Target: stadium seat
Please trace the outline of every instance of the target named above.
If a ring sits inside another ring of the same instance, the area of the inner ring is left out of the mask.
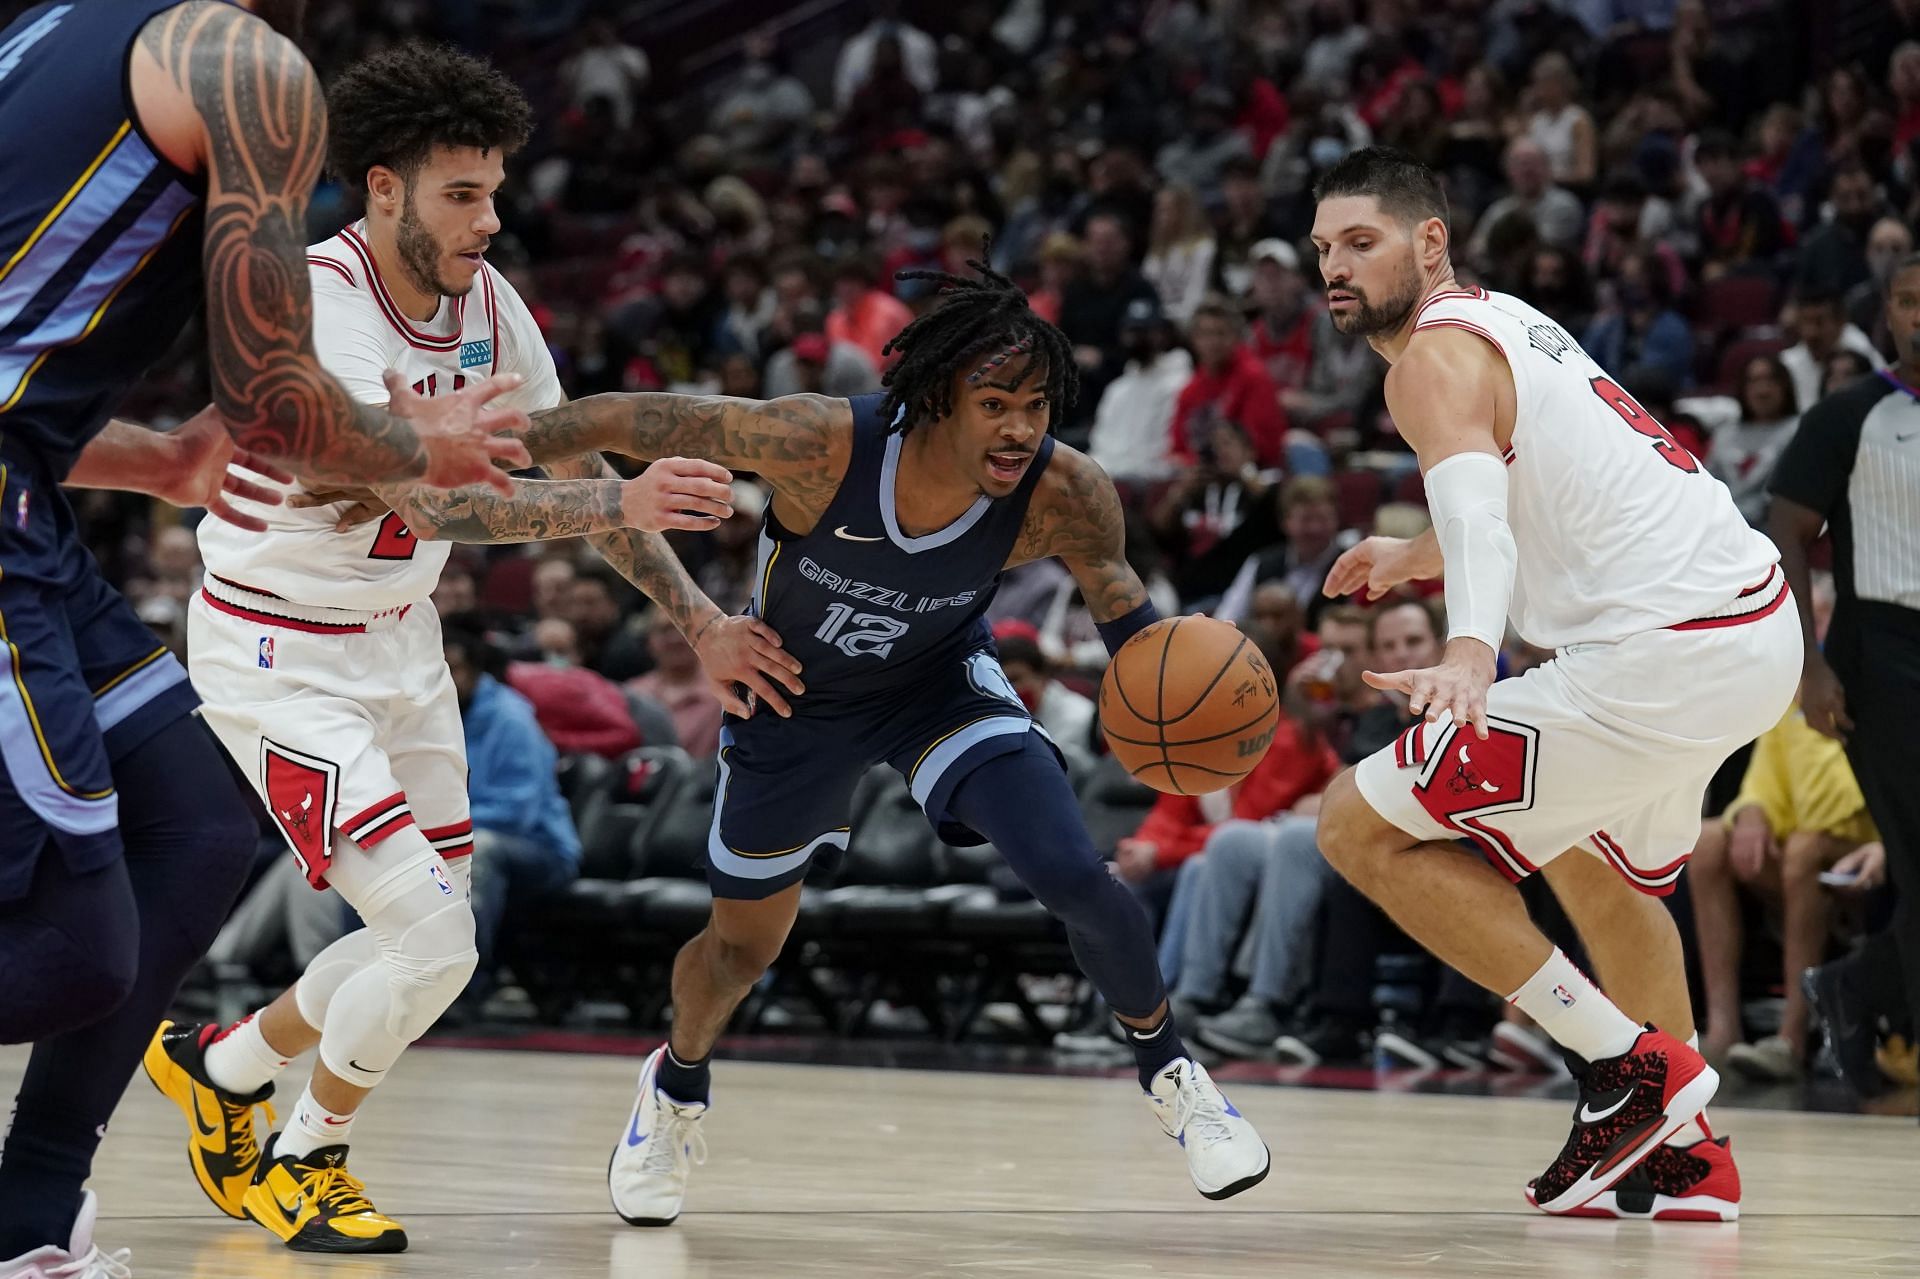
[[[1364,532],[1371,529],[1375,512],[1381,501],[1382,483],[1378,473],[1371,470],[1348,470],[1336,472],[1332,477],[1336,490],[1336,504],[1341,527],[1358,529]]]
[[[1137,830],[1158,797],[1158,793],[1129,775],[1113,757],[1106,756],[1097,761],[1080,792],[1081,804],[1088,830],[1097,849],[1105,856],[1110,857],[1117,842]]]
[[[1708,282],[1702,287],[1697,317],[1700,325],[1720,335],[1729,335],[1775,323],[1778,313],[1777,287],[1768,276],[1746,275],[1727,275]]]
[[[1738,386],[1743,368],[1751,359],[1764,355],[1776,355],[1792,344],[1783,337],[1766,338],[1745,338],[1730,342],[1719,354],[1715,380],[1716,386],[1726,393],[1732,393]]]

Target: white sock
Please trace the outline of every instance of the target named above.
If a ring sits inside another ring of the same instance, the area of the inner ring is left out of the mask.
[[[209,1078],[219,1088],[230,1093],[246,1095],[256,1092],[272,1080],[290,1059],[282,1056],[271,1047],[260,1030],[258,1014],[249,1014],[222,1033],[205,1049],[204,1058]]]
[[[1688,1147],[1701,1141],[1711,1139],[1706,1111],[1702,1110],[1696,1118],[1689,1121],[1668,1138],[1665,1144],[1680,1147]],[[1699,1046],[1699,1036],[1697,1031],[1686,1040],[1689,1047],[1698,1050]]]
[[[274,1154],[304,1156],[318,1149],[347,1142],[355,1115],[332,1112],[314,1100],[310,1084],[300,1097],[287,1125],[278,1136]]]
[[[1620,1055],[1632,1049],[1642,1029],[1622,1013],[1557,947],[1540,969],[1507,1000],[1533,1019],[1553,1040],[1590,1062]]]

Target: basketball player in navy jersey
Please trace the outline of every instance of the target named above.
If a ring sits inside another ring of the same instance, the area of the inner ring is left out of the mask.
[[[1069,402],[1077,383],[1070,345],[1011,282],[976,262],[977,280],[917,271],[902,277],[938,280],[943,300],[890,342],[900,357],[881,394],[846,400],[803,394],[766,402],[656,394],[595,396],[536,416],[525,443],[537,461],[602,449],[648,459],[680,453],[757,473],[773,486],[752,610],[777,630],[806,673],[790,717],[730,717],[724,729],[707,873],[715,898],[710,924],[679,953],[672,974],[674,1013],[670,1042],[649,1057],[608,1173],[615,1209],[633,1225],[666,1225],[678,1217],[709,1091],[709,1053],[737,1005],[784,947],[811,857],[823,847],[845,848],[855,784],[880,761],[900,770],[933,826],[949,843],[992,843],[1043,904],[1065,922],[1078,962],[1126,1027],[1143,1086],[1168,1135],[1182,1142],[1196,1188],[1219,1199],[1256,1185],[1270,1168],[1267,1147],[1184,1048],[1170,1017],[1149,923],[1133,896],[1105,868],[1085,828],[1058,752],[1020,702],[996,660],[984,613],[1005,568],[1056,555],[1074,574],[1110,651],[1156,618],[1145,589],[1125,559],[1121,502],[1100,466],[1048,435],[1056,406]]]
[[[303,218],[326,135],[316,76],[289,38],[302,6],[293,0],[91,0],[36,5],[0,31],[0,484],[0,906],[0,1042],[35,1042],[0,1161],[0,1277],[87,1279],[126,1274],[124,1257],[103,1255],[92,1243],[94,1204],[82,1188],[102,1132],[180,978],[211,941],[252,856],[254,827],[218,748],[191,715],[196,703],[185,672],[105,580],[82,544],[61,484],[125,488],[223,509],[227,471],[229,459],[284,467],[313,482],[412,480],[440,487],[495,480],[494,461],[522,465],[525,450],[490,433],[525,419],[487,406],[504,385],[481,382],[461,396],[405,400],[406,417],[356,404],[315,362],[310,332]],[[188,325],[205,294],[215,412],[173,437],[109,420],[113,407]]]

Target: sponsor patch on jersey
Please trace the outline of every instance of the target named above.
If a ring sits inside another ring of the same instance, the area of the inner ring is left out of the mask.
[[[459,364],[462,369],[488,364],[493,360],[493,341],[489,339],[464,342],[460,347]]]
[[[263,669],[272,669],[274,665],[275,644],[273,636],[261,636],[258,643],[258,666]]]

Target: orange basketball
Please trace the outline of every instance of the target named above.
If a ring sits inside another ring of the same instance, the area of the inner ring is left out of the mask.
[[[1101,684],[1098,703],[1100,722],[1113,754],[1132,776],[1163,793],[1198,794],[1220,790],[1242,779],[1260,762],[1274,738],[1278,717],[1277,685],[1273,670],[1253,642],[1232,625],[1216,619],[1196,616],[1163,619],[1134,634],[1113,657]]]

